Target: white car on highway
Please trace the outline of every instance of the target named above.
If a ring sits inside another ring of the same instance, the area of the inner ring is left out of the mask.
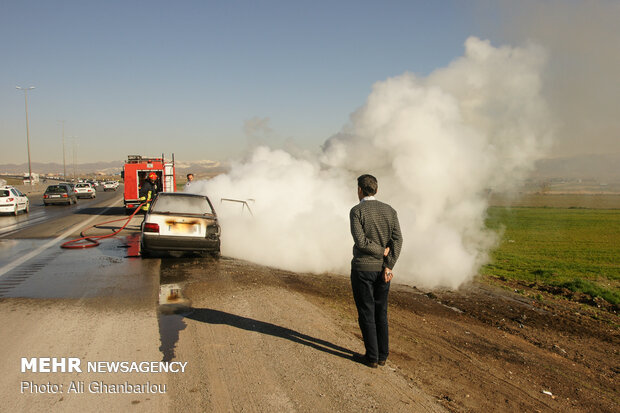
[[[24,213],[29,213],[29,200],[27,196],[19,191],[18,189],[11,186],[3,185],[5,186],[0,186],[0,213],[10,213],[14,215],[18,215],[19,211],[24,211]]]
[[[89,183],[84,183],[77,183],[74,188],[75,192],[77,198],[95,198],[96,196],[96,189]]]
[[[103,185],[104,192],[105,191],[110,191],[108,190],[116,191],[116,190],[119,185],[120,184],[116,181],[106,181]]]

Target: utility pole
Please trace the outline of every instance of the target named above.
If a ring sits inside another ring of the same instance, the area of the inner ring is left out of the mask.
[[[24,91],[25,97],[25,103],[26,121],[27,143],[28,162],[29,172],[29,183],[32,187],[33,183],[31,164],[30,148],[29,133],[28,113],[27,96],[27,91],[36,88],[33,86],[27,88],[23,88],[19,86],[16,86],[16,89]]]
[[[66,167],[65,146],[65,120],[61,120],[62,126],[62,141],[63,161],[63,179],[66,183],[67,178]]]
[[[75,183],[77,182],[76,177],[76,160],[77,156],[76,151],[77,151],[76,146],[77,146],[76,141],[77,137],[73,136],[70,138],[72,139],[73,147],[73,182]]]

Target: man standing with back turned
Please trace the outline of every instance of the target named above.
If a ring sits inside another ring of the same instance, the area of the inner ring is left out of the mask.
[[[401,251],[402,243],[402,236],[396,211],[390,206],[375,199],[378,183],[374,176],[365,174],[358,178],[358,197],[361,202],[350,210],[350,227],[354,242],[351,269],[351,281],[354,298],[358,313],[358,319],[364,342],[366,354],[354,354],[354,360],[373,368],[385,364],[389,351],[387,308],[389,286],[393,275],[392,271]]]

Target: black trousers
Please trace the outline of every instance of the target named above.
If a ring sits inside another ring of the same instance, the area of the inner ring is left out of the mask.
[[[387,309],[388,296],[390,283],[385,283],[381,272],[360,271],[351,269],[351,281],[354,298],[358,313],[358,321],[362,334],[366,351],[366,357],[371,360],[386,360],[389,352]]]

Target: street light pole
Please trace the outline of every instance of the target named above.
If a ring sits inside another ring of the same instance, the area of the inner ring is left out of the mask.
[[[72,141],[72,145],[73,151],[72,149],[73,159],[73,182],[75,183],[77,182],[76,177],[76,160],[77,156],[76,151],[76,141],[77,137],[73,136],[69,137]]]
[[[19,86],[16,86],[16,89],[21,90],[23,90],[25,95],[25,103],[26,121],[27,143],[28,160],[29,174],[29,182],[32,187],[33,183],[33,179],[32,177],[31,162],[30,150],[29,133],[28,112],[27,97],[27,91],[36,88],[32,86],[27,88],[23,88]]]
[[[65,121],[63,120],[59,122],[63,123],[62,124],[62,140],[63,160],[63,179],[66,183],[67,179],[66,168],[65,146]]]

